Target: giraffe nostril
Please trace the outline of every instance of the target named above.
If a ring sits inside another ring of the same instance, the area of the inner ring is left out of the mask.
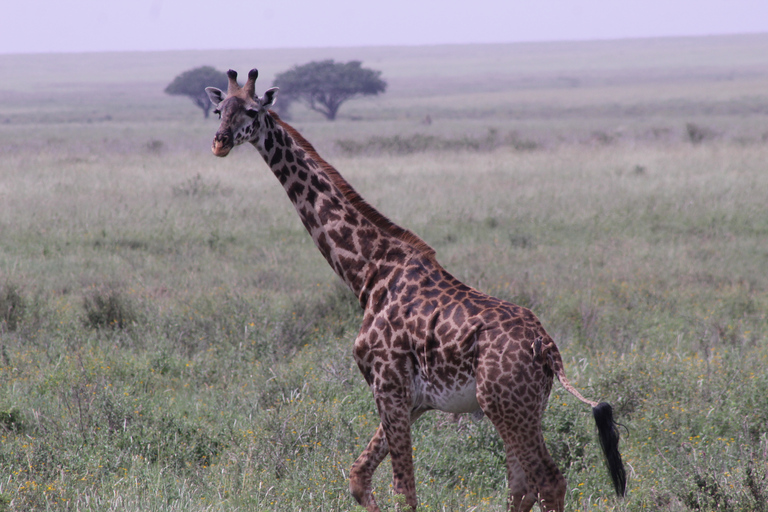
[[[220,132],[215,135],[213,140],[212,149],[213,153],[217,156],[226,156],[232,148],[233,145],[231,133],[229,132]]]

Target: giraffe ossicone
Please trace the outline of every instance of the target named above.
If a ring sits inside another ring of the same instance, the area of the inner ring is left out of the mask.
[[[397,225],[368,204],[336,170],[322,158],[307,140],[270,110],[277,96],[277,88],[269,89],[260,99],[254,92],[258,73],[254,68],[243,88],[237,84],[237,73],[230,69],[228,93],[212,88],[205,89],[222,121],[212,143],[213,154],[224,157],[236,146],[248,142],[254,145],[284,188],[308,232],[330,266],[357,297],[364,312],[362,326],[353,346],[353,356],[372,392],[381,421],[370,442],[351,467],[349,487],[356,501],[370,512],[380,511],[372,492],[372,474],[388,453],[391,457],[394,493],[404,495],[406,504],[415,509],[417,504],[411,443],[411,424],[426,411],[435,409],[454,413],[483,412],[495,426],[506,447],[509,510],[528,511],[537,503],[544,510],[563,511],[567,483],[548,452],[542,435],[541,421],[555,376],[566,390],[592,408],[607,465],[617,495],[625,495],[626,477],[618,447],[619,435],[610,404],[587,400],[568,382],[559,350],[532,311],[472,289],[453,276],[438,263],[434,250],[414,233]]]

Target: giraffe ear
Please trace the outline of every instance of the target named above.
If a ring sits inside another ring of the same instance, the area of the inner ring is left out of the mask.
[[[225,94],[219,89],[214,87],[206,87],[205,90],[210,100],[214,106],[218,106],[225,98]]]
[[[264,109],[268,109],[274,105],[276,100],[277,95],[279,88],[274,87],[267,90],[261,100],[261,107]]]

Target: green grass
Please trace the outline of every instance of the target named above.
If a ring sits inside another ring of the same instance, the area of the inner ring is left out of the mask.
[[[561,348],[569,377],[588,396],[615,404],[630,483],[626,500],[614,500],[588,411],[555,384],[543,427],[550,450],[569,481],[566,510],[765,510],[768,499],[768,183],[768,71],[764,59],[768,37],[761,35],[697,39],[460,47],[212,52],[178,52],[118,55],[0,56],[0,380],[0,510],[351,510],[347,472],[378,424],[374,403],[349,353],[361,315],[309,239],[279,185],[250,146],[217,160],[208,150],[217,122],[204,120],[192,103],[161,92],[178,72],[204,63],[244,71],[259,65],[263,90],[275,73],[314,58],[361,59],[391,81],[385,97],[348,103],[332,124],[299,107],[292,121],[373,205],[432,244],[444,266],[470,285],[534,309]],[[489,422],[431,412],[415,424],[414,445],[419,498],[424,510],[505,510],[504,450]],[[387,460],[374,478],[379,503],[394,510]]]

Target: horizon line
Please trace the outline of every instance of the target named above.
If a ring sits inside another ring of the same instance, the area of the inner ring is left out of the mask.
[[[541,39],[489,42],[460,42],[416,43],[341,45],[293,46],[214,47],[208,48],[174,48],[152,49],[73,50],[51,51],[39,51],[35,50],[16,52],[5,52],[0,49],[0,56],[59,55],[94,54],[123,53],[161,53],[184,52],[204,52],[266,50],[276,51],[293,50],[317,50],[363,48],[406,48],[452,46],[490,46],[540,44],[581,43],[660,40],[687,39],[722,38],[744,36],[768,36],[768,31],[727,32],[703,34],[641,36],[615,37],[599,37],[579,39]]]

